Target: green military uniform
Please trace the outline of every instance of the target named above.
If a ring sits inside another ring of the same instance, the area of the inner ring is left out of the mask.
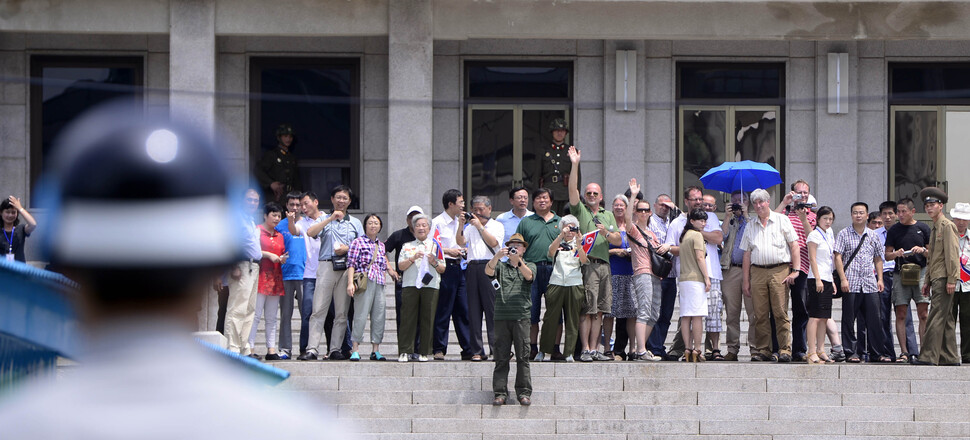
[[[568,188],[568,177],[572,170],[572,164],[568,156],[569,145],[552,143],[541,150],[537,158],[539,169],[537,173],[539,177],[539,186],[547,188],[551,191],[553,212],[563,215],[569,199]],[[581,173],[576,175],[581,178]],[[577,179],[578,183],[582,179]]]
[[[956,324],[955,294],[947,294],[946,284],[959,284],[959,237],[955,225],[941,213],[939,219],[933,224],[927,249],[929,253],[927,268],[927,279],[931,281],[931,292],[930,307],[925,334],[919,356],[919,361],[935,364],[959,364],[961,359],[956,340],[955,328]]]
[[[297,161],[296,157],[291,152],[285,151],[280,147],[265,152],[256,167],[255,174],[260,183],[266,197],[269,199],[273,197],[273,192],[270,185],[274,182],[279,182],[284,185],[284,193],[281,201],[285,203],[285,194],[292,191],[300,191],[301,185]]]

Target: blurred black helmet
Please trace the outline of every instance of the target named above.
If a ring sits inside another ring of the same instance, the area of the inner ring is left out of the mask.
[[[62,132],[55,145],[50,167],[42,178],[39,190],[42,205],[52,208],[41,248],[53,264],[84,268],[135,269],[217,266],[240,260],[242,242],[234,222],[237,211],[230,195],[239,192],[212,140],[192,128],[163,119],[150,119],[126,106],[109,106],[83,116]]]
[[[295,132],[292,126],[289,124],[284,123],[279,125],[276,130],[276,137],[278,138],[283,135],[288,135],[295,136]]]
[[[564,130],[569,131],[568,125],[565,119],[561,118],[555,118],[550,124],[549,130],[551,131],[560,130]]]

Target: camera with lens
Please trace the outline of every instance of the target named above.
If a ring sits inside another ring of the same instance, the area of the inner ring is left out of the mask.
[[[474,217],[474,215],[470,213],[466,212],[464,214],[465,221],[471,221]]]
[[[517,249],[513,247],[511,248],[509,248],[508,253],[509,255],[513,255],[517,254]]]
[[[562,242],[564,243],[560,243],[559,249],[564,251],[568,251],[572,250],[572,246],[568,243]]]
[[[793,195],[792,200],[796,201],[800,201],[803,198],[801,194],[797,194],[797,193]]]
[[[807,203],[796,203],[794,206],[796,210],[799,209],[806,208],[811,209],[813,206],[813,204]]]
[[[497,280],[494,279],[490,281],[492,286],[497,292],[501,288],[500,284]]]
[[[738,212],[742,211],[742,206],[741,204],[733,203],[735,204],[731,204],[731,210],[734,212]]]
[[[575,226],[567,226],[567,230],[574,232],[578,232],[579,231],[579,227]]]

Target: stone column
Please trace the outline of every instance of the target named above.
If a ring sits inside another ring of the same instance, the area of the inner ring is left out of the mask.
[[[169,2],[170,13],[169,100],[171,118],[175,121],[186,123],[197,128],[207,135],[212,137],[215,121],[215,86],[216,82],[215,59],[215,0],[173,0]],[[198,314],[199,329],[203,331],[215,328],[214,318],[218,307],[216,295],[207,288]]]
[[[433,64],[433,13],[431,0],[396,0],[388,3],[388,185],[388,219],[391,230],[403,227],[404,211],[411,205],[420,205],[430,216],[434,198],[432,192],[432,135],[433,121],[432,106],[433,84],[432,80]]]
[[[169,2],[170,14],[170,67],[169,71],[170,109],[173,120],[188,123],[211,135],[213,131],[215,118],[215,86],[216,82],[215,57],[215,0],[173,0]]]
[[[859,98],[859,69],[857,43],[833,41],[816,43],[815,108],[816,115],[815,128],[816,138],[817,188],[812,189],[821,204],[831,206],[836,213],[835,231],[852,224],[848,214],[850,205],[860,199],[860,187],[866,185],[878,185],[881,189],[886,186],[885,180],[879,181],[868,178],[859,174],[860,168]],[[848,96],[849,110],[848,114],[829,114],[827,101],[828,79],[828,66],[827,53],[849,53],[848,88]],[[883,200],[868,200],[872,209],[871,202],[879,203]]]

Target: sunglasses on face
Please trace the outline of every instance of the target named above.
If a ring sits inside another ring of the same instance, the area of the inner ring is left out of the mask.
[[[586,192],[585,194],[588,196],[597,196],[600,194],[597,192]]]
[[[637,208],[636,211],[644,213],[651,212],[651,209],[649,208]]]

